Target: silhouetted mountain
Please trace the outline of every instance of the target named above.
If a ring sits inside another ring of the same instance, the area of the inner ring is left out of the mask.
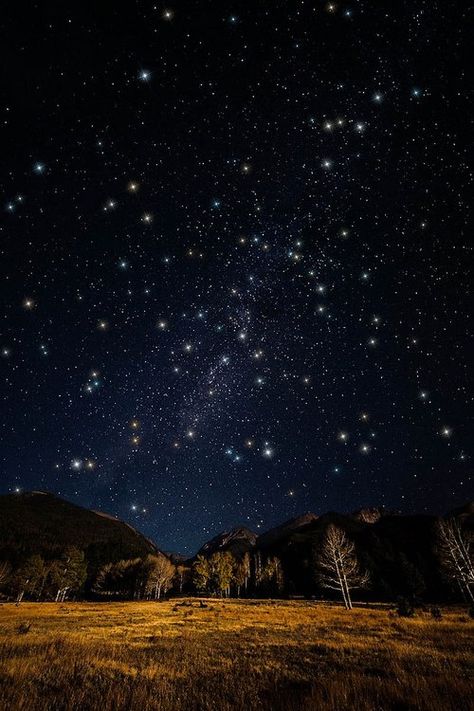
[[[448,517],[454,516],[460,518],[464,524],[474,528],[474,501],[468,503],[449,512]]]
[[[401,595],[412,598],[450,599],[452,591],[442,573],[437,548],[437,517],[428,515],[403,515],[376,508],[363,508],[351,514],[329,512],[318,516],[310,512],[292,519],[260,535],[243,526],[219,534],[202,546],[199,553],[208,556],[220,551],[228,551],[238,558],[250,553],[252,573],[246,595],[266,594],[256,583],[256,571],[274,557],[280,559],[284,586],[277,594],[322,595],[315,576],[315,558],[328,525],[334,524],[343,529],[355,545],[361,567],[370,573],[371,587],[363,596],[378,599],[392,599]],[[30,556],[37,553],[48,559],[58,558],[68,546],[75,546],[85,552],[89,581],[103,565],[125,559],[143,558],[147,555],[159,552],[155,545],[129,525],[107,514],[87,510],[43,491],[0,496],[0,561],[6,560],[15,568]],[[470,503],[447,514],[458,517],[463,527],[474,527],[474,503]],[[184,562],[183,556],[169,554],[173,562]]]
[[[390,514],[385,509],[376,507],[369,508],[362,508],[352,513],[352,516],[357,520],[366,523],[374,523],[378,521],[382,516]]]
[[[377,599],[392,599],[401,595],[413,598],[424,596],[429,599],[449,599],[451,591],[443,576],[437,551],[437,517],[426,515],[403,515],[377,508],[363,508],[351,514],[330,512],[317,516],[311,512],[290,520],[262,534],[255,540],[251,538],[246,539],[245,548],[254,558],[266,559],[275,555],[281,560],[284,576],[286,593],[311,595],[317,592],[314,573],[314,560],[327,526],[333,524],[343,529],[355,543],[361,566],[370,572],[371,588],[365,595]],[[231,550],[234,532],[220,534],[202,547],[200,552],[209,556],[217,550]],[[449,514],[459,517],[463,525],[470,525],[474,518],[474,504],[468,504]]]
[[[222,532],[203,545],[198,554],[209,556],[218,551],[229,551],[237,557],[241,557],[247,552],[253,549],[257,540],[257,534],[245,527],[237,527],[228,532]]]
[[[293,532],[304,528],[316,521],[319,518],[313,513],[309,512],[291,519],[278,526],[273,528],[259,536],[257,543],[258,547],[263,549],[273,545],[289,536]]]
[[[105,563],[118,561],[119,559],[140,557],[158,552],[156,546],[132,527],[110,515],[85,509],[46,492],[31,492],[0,496],[0,559],[7,559],[14,565],[33,554],[39,554],[46,558],[54,558],[70,545],[84,550],[89,570],[93,571]]]

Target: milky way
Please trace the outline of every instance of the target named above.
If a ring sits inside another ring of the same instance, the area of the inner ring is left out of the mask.
[[[47,489],[83,505],[121,516],[168,549],[191,552],[217,531],[241,523],[259,531],[304,511],[351,510],[364,505],[379,505],[403,511],[444,511],[472,498],[472,392],[468,367],[472,336],[468,303],[470,242],[468,196],[473,177],[466,158],[470,110],[463,68],[463,11],[442,3],[187,2],[165,7],[142,1],[126,8],[102,2],[98,8],[42,7],[4,11],[2,134],[2,316],[0,338],[2,381],[2,490]]]

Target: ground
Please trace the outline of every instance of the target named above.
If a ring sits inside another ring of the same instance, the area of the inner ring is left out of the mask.
[[[472,647],[474,623],[463,609],[444,609],[441,621],[434,620],[429,612],[419,612],[414,619],[400,618],[384,606],[356,607],[351,613],[336,605],[298,601],[232,601],[187,599],[177,601],[124,603],[0,604],[0,709],[31,711],[50,709],[93,711],[145,710],[176,711],[284,710],[311,709],[322,711],[409,709],[432,711],[458,710],[472,708],[474,661]]]

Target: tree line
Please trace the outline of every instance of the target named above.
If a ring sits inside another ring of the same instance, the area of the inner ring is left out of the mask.
[[[275,555],[264,556],[260,551],[234,556],[230,551],[218,551],[209,556],[200,555],[191,563],[173,563],[169,557],[160,553],[148,555],[142,558],[125,559],[103,565],[93,574],[86,591],[85,584],[88,579],[87,561],[84,551],[69,546],[57,559],[45,560],[41,555],[32,555],[14,569],[7,561],[0,562],[0,588],[3,594],[19,603],[24,599],[61,601],[86,595],[101,599],[159,600],[168,594],[196,593],[226,597],[281,597],[290,591],[281,559]],[[331,523],[326,528],[319,544],[313,550],[307,573],[315,587],[340,598],[347,609],[352,609],[353,590],[360,591],[371,587],[371,576],[360,559],[354,542],[342,528]],[[440,520],[437,529],[438,555],[445,577],[467,602],[474,606],[474,570],[472,533],[463,529],[457,519]],[[407,561],[402,569],[407,578],[415,576],[412,568]]]

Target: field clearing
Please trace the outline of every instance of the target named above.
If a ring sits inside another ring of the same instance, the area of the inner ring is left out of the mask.
[[[309,709],[340,711],[358,709],[419,709],[425,711],[460,711],[473,708],[474,624],[463,609],[444,609],[442,621],[434,621],[429,613],[420,613],[413,619],[399,618],[385,608],[356,607],[351,613],[336,605],[309,602],[206,600],[203,608],[197,599],[164,602],[86,603],[0,605],[0,708],[11,711],[64,710],[111,710],[216,711],[270,709],[274,711]]]

